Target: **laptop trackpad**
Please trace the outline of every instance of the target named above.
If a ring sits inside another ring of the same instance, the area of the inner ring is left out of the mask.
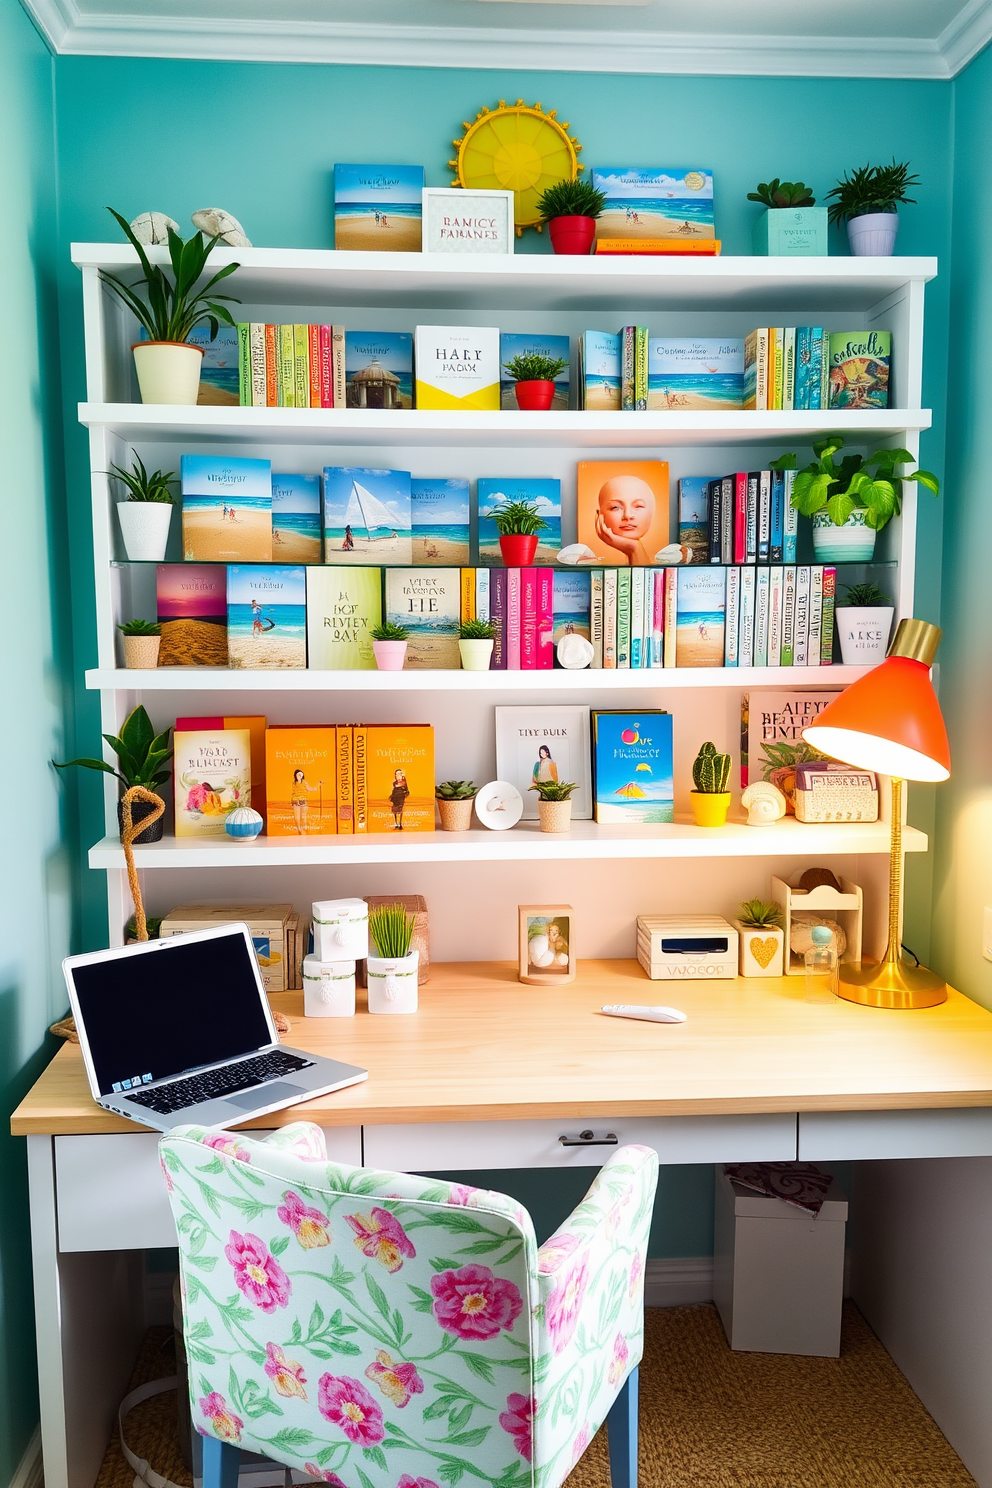
[[[256,1087],[239,1095],[228,1096],[223,1098],[229,1103],[239,1107],[248,1108],[274,1100],[294,1100],[309,1094],[305,1089],[284,1081],[278,1081]]]

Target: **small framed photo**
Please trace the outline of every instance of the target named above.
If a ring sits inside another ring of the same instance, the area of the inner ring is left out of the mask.
[[[575,960],[572,942],[572,907],[567,905],[544,906],[526,905],[518,907],[519,925],[519,980],[530,985],[558,985],[573,981],[575,975]]]
[[[593,809],[590,740],[590,708],[578,705],[549,705],[545,706],[497,706],[495,710],[497,773],[501,779],[513,783],[523,798],[523,820],[532,821],[539,818],[537,784],[548,781],[573,783],[578,787],[573,796],[572,820],[592,820]]]
[[[514,250],[514,193],[510,191],[488,191],[457,188],[424,188],[422,200],[422,252],[429,253],[487,254],[512,254]]]

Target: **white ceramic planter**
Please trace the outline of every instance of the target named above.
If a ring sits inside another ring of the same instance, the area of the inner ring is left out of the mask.
[[[459,647],[462,669],[476,671],[489,671],[494,644],[493,639],[459,639]]]
[[[885,657],[895,609],[886,606],[858,607],[841,606],[836,608],[835,614],[843,664],[875,666],[881,663]]]
[[[161,561],[165,559],[173,508],[172,502],[158,502],[125,501],[117,504],[117,511],[127,558],[131,561]]]
[[[419,951],[413,950],[404,958],[382,958],[368,956],[366,966],[369,1012],[376,1014],[414,1014],[418,1008],[418,989]]]
[[[304,997],[304,1010],[306,1018],[341,1017],[353,1017],[356,1011],[355,964],[354,960],[324,961],[309,955],[303,961],[302,974]]]
[[[867,525],[865,509],[854,510],[841,528],[835,525],[825,511],[816,512],[812,518],[812,530],[814,554],[817,563],[831,564],[845,562],[871,562],[874,556],[876,531]]]
[[[368,903],[362,898],[343,898],[335,901],[316,901],[312,905],[314,953],[317,960],[323,962],[336,962],[346,960],[364,960],[368,954]]]
[[[132,347],[142,404],[196,405],[198,396],[203,349],[186,343],[156,341],[136,342]]]
[[[872,213],[849,219],[847,225],[848,239],[851,252],[853,256],[889,256],[893,254],[899,223],[898,213]]]
[[[378,670],[394,672],[403,671],[408,645],[407,640],[372,640],[372,646]]]
[[[743,977],[776,977],[784,975],[784,929],[772,926],[758,928],[746,925],[737,919],[732,921],[739,934],[739,974]]]
[[[125,668],[130,669],[157,669],[161,637],[157,635],[122,635]]]

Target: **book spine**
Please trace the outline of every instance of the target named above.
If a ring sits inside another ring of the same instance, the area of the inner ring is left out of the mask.
[[[768,662],[769,618],[769,571],[767,567],[760,567],[756,570],[755,589],[754,653],[753,662],[754,667],[766,667]]]
[[[831,566],[824,566],[823,571],[820,665],[825,666],[831,665],[833,660],[833,639],[836,597],[836,569]]]
[[[611,568],[604,570],[604,625],[603,668],[608,669],[615,669],[617,665],[617,608],[618,570]]]
[[[758,331],[753,331],[745,337],[743,363],[744,367],[742,408],[746,411],[756,410],[757,402],[757,343]]]
[[[279,407],[295,407],[294,328],[292,324],[284,324],[277,327],[279,342],[279,360],[278,364],[279,384]]]
[[[735,566],[727,568],[726,579],[725,648],[724,665],[728,667],[738,667],[740,592],[741,569]]]
[[[594,652],[590,668],[601,669],[604,665],[603,651],[604,635],[604,571],[600,569],[593,569],[590,576],[590,637]]]
[[[799,513],[792,503],[792,494],[796,471],[784,471],[783,512],[784,516],[783,531],[783,548],[782,559],[784,564],[795,564],[797,555],[798,517]]]
[[[808,650],[810,592],[810,569],[808,565],[797,566],[796,573],[795,613],[793,637],[794,655],[794,666],[799,667],[807,666]]]
[[[757,559],[758,521],[758,510],[760,490],[760,472],[752,472],[747,475],[745,523],[745,551],[742,561],[746,563],[755,563]]]
[[[307,325],[309,386],[309,407],[314,408],[319,408],[323,406],[321,392],[321,352],[320,345],[321,327],[315,324]]]
[[[744,566],[741,570],[739,613],[738,667],[752,667],[754,662],[755,579],[757,573],[752,566]]]
[[[725,566],[731,565],[734,561],[735,503],[736,477],[731,475],[723,478],[721,482],[720,515],[720,562]]]
[[[784,377],[784,328],[779,327],[769,331],[770,346],[774,335],[774,400],[768,405],[777,412],[783,409]]]
[[[494,648],[491,666],[492,670],[507,670],[506,600],[507,601],[506,569],[496,569],[491,572],[489,597],[490,617],[494,627]]]
[[[664,663],[665,578],[666,569],[656,567],[653,571],[652,582],[652,625],[650,667],[655,668],[662,668]]]
[[[708,521],[708,560],[711,565],[718,565],[722,562],[721,549],[722,479],[715,479],[709,483],[707,511]]]
[[[318,329],[319,389],[320,401],[318,406],[325,408],[333,408],[332,334],[332,328],[327,325],[320,325]]]
[[[672,567],[664,569],[664,668],[675,668],[677,653],[677,568]]]
[[[633,411],[635,407],[635,349],[636,327],[624,327],[622,332],[621,353],[621,411]]]
[[[642,662],[642,655],[644,616],[644,581],[646,571],[640,567],[635,567],[630,571],[631,609],[630,632],[630,668],[640,670]]]
[[[830,333],[823,327],[821,344],[820,373],[820,410],[828,410],[830,406],[830,381],[829,348]]]
[[[589,332],[585,331],[578,340],[577,355],[577,406],[580,411],[584,411],[586,406],[586,388],[585,377],[586,345]]]
[[[340,835],[354,835],[353,766],[353,726],[339,724],[336,728],[336,772],[337,830]]]
[[[796,568],[792,564],[784,566],[783,574],[783,608],[781,658],[781,667],[792,667],[794,662],[795,604],[796,578]]]
[[[368,829],[367,766],[368,725],[355,725],[353,737],[353,764],[354,830],[355,834],[366,834]]]
[[[491,574],[488,568],[481,567],[474,570],[475,580],[475,614],[477,619],[489,621],[491,617],[490,611],[491,595]]]
[[[771,529],[772,477],[771,471],[763,470],[759,474],[757,546],[757,560],[759,564],[768,564],[770,557]]]
[[[810,336],[811,327],[797,327],[796,333],[794,388],[793,408],[797,411],[807,411],[809,407]]]
[[[463,567],[460,571],[460,618],[463,623],[476,618],[475,569]]]
[[[642,411],[647,410],[648,382],[648,338],[647,327],[637,326],[635,331],[634,372],[635,410]]]
[[[537,670],[537,629],[538,617],[537,570],[533,566],[520,569],[520,670]]]
[[[734,504],[732,561],[736,564],[746,563],[747,547],[748,476],[745,472],[737,472],[734,476]]]
[[[273,324],[265,324],[266,407],[279,407],[279,344],[278,327]]]
[[[250,343],[251,391],[251,406],[256,407],[266,407],[266,362],[265,341],[266,326],[261,323],[251,323],[249,338]]]
[[[768,666],[777,667],[781,666],[783,602],[783,570],[781,566],[772,566],[769,571],[769,609]]]
[[[784,411],[792,411],[795,406],[795,383],[797,327],[786,327],[784,333],[784,349],[783,392],[782,407]]]
[[[541,567],[537,569],[538,594],[537,619],[537,669],[553,670],[555,658],[554,633],[554,571],[549,567]]]
[[[617,580],[617,630],[616,663],[618,669],[630,669],[631,613],[631,571],[629,567],[618,571]]]
[[[250,325],[246,323],[237,323],[238,354],[239,400],[239,406],[252,406],[250,332]]]
[[[821,662],[823,583],[823,565],[813,565],[810,570],[810,589],[807,661],[808,666],[819,666]]]
[[[645,568],[643,580],[643,608],[641,638],[640,669],[649,669],[651,665],[653,622],[653,600],[656,569],[652,568]]]
[[[509,567],[506,571],[507,579],[506,617],[507,648],[507,670],[521,670],[521,569]]]
[[[309,330],[309,326],[297,323],[293,328],[294,342],[295,407],[306,408],[310,406]]]
[[[331,329],[333,404],[334,408],[344,408],[346,404],[345,328],[345,326],[335,324]]]
[[[771,525],[769,547],[769,563],[774,564],[781,564],[783,560],[784,516],[784,493],[785,487],[783,471],[770,472],[772,477],[771,496]]]

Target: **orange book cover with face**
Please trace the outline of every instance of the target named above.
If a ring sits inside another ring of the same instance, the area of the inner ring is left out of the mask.
[[[648,566],[665,560],[659,555],[670,543],[669,467],[666,461],[601,461],[578,463],[577,472],[578,543],[588,548],[593,556],[586,555],[581,561],[597,565]]]
[[[266,729],[266,815],[268,836],[302,836],[336,834],[335,730],[333,726],[276,727]]]
[[[434,779],[434,729],[428,725],[374,725],[367,728],[366,768],[366,809],[369,832],[433,832],[435,828]]]

